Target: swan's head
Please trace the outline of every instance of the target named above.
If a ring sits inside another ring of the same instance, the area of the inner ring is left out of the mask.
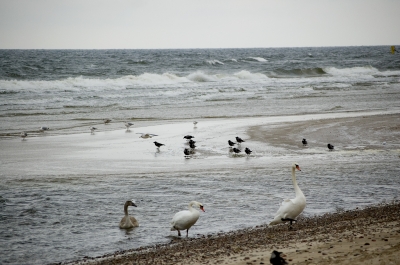
[[[125,205],[128,206],[132,206],[137,207],[137,205],[132,201],[126,201]]]
[[[301,170],[298,163],[293,163],[293,164],[292,168],[295,169],[299,170],[300,172]]]
[[[202,203],[197,202],[196,204],[198,205],[201,211],[205,212],[204,207]]]

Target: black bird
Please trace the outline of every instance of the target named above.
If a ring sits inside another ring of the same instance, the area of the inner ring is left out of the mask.
[[[328,144],[327,146],[329,150],[333,150],[334,148],[334,146],[329,143]]]
[[[305,146],[308,144],[306,139],[303,138],[302,142],[304,147]]]
[[[285,260],[285,259],[280,256],[282,253],[283,252],[279,252],[274,250],[271,254],[270,261],[271,264],[276,265],[284,265],[288,264]]]
[[[190,153],[189,149],[185,148],[184,151],[185,156],[190,156]]]
[[[182,138],[189,140],[196,137],[189,135],[187,135]]]
[[[246,146],[245,151],[245,152],[248,156],[249,155],[253,152],[248,148]]]
[[[190,148],[194,149],[196,147],[194,143],[189,143]]]
[[[164,144],[158,143],[156,140],[154,143],[157,147],[158,148],[162,146],[164,146]]]
[[[241,150],[236,148],[234,148],[232,149],[235,154],[237,154],[241,152]]]
[[[243,142],[246,142],[239,137],[236,137],[237,144],[238,142],[239,144]]]
[[[228,140],[228,141],[229,146],[233,146],[237,143],[235,143],[230,140]]]
[[[195,141],[191,139],[190,139],[188,143],[190,144],[188,145],[193,144],[197,142]]]

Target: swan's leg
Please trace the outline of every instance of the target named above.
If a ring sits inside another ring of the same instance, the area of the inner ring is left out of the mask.
[[[187,236],[188,238],[188,233],[189,229],[187,229]]]
[[[178,236],[181,236],[180,230],[178,229],[177,228],[178,234]]]

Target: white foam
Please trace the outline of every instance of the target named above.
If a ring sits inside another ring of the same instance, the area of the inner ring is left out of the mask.
[[[329,74],[337,76],[352,76],[367,75],[371,75],[379,73],[379,70],[371,66],[363,66],[365,67],[361,67],[341,68],[341,69],[334,67],[328,67],[322,69]]]
[[[269,60],[264,59],[266,58],[258,57],[248,57],[251,59],[255,60],[259,62],[266,62]]]

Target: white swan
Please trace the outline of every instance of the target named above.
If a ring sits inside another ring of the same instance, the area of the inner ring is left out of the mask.
[[[128,215],[128,206],[132,206],[137,207],[137,205],[131,201],[126,201],[126,203],[124,205],[124,211],[125,215],[121,220],[119,224],[119,227],[122,229],[129,229],[134,227],[138,227],[139,225],[138,221],[133,217]]]
[[[304,209],[306,205],[306,199],[303,193],[297,184],[295,173],[295,169],[302,171],[297,163],[292,164],[292,179],[295,191],[296,197],[293,199],[285,199],[278,210],[274,219],[269,225],[275,225],[284,222],[289,221],[291,226],[293,221],[296,221],[296,217],[300,215]]]
[[[199,218],[200,214],[200,212],[192,207],[193,205],[197,205],[204,213],[205,211],[202,204],[196,201],[191,201],[188,206],[189,210],[179,211],[181,212],[176,213],[172,219],[171,223],[172,227],[171,226],[171,231],[173,231],[177,230],[178,232],[178,236],[181,236],[180,230],[187,230],[187,235],[188,237],[188,232],[191,226],[195,224]]]

